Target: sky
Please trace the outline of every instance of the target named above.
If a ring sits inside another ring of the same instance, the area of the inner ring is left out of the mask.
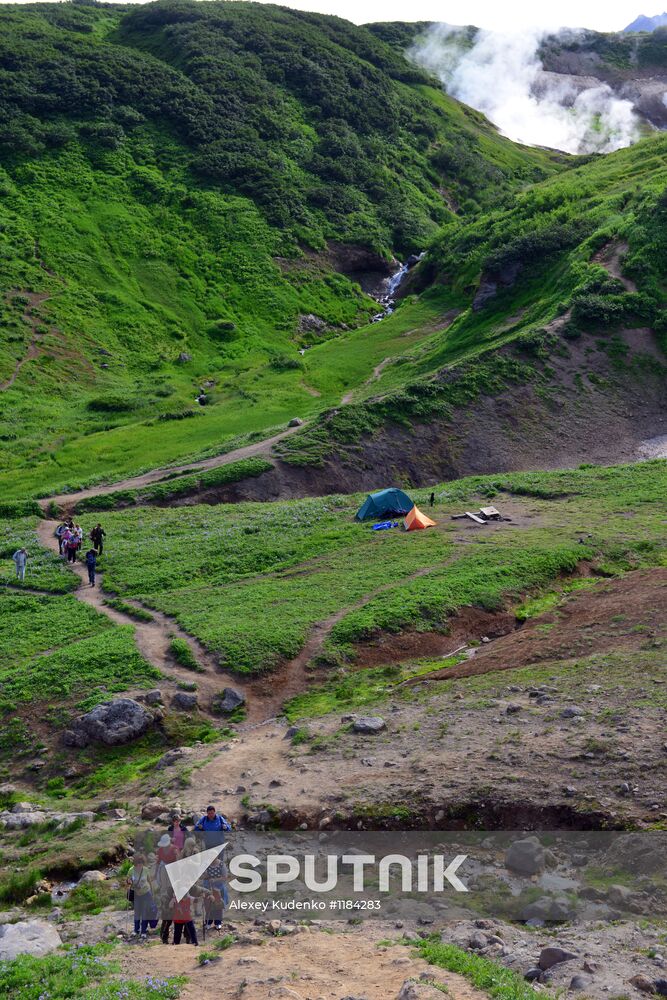
[[[322,13],[336,14],[358,24],[374,21],[443,21],[454,25],[472,24],[493,30],[513,31],[528,27],[557,28],[562,26],[591,28],[601,31],[619,31],[641,14],[653,15],[663,10],[660,1],[645,0],[562,0],[557,4],[535,3],[535,0],[507,0],[503,3],[496,0],[280,0],[285,6]],[[641,9],[641,3],[647,4],[646,9]]]
[[[583,27],[603,31],[619,31],[642,13],[650,16],[664,10],[666,0],[561,0],[556,4],[537,3],[533,0],[507,0],[503,3],[498,0],[277,0],[284,6],[321,13],[335,14],[359,24],[375,21],[438,21],[456,25],[470,24],[496,31],[515,31],[527,28]],[[32,0],[8,0],[20,3]],[[258,2],[275,2],[275,0],[258,0]]]

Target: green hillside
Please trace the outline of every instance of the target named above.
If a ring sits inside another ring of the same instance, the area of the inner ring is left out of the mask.
[[[390,271],[390,256],[421,250],[456,210],[467,218],[561,167],[565,157],[514,146],[478,115],[443,96],[426,77],[369,32],[339,20],[253,4],[177,2],[125,8],[86,4],[0,7],[0,73],[4,97],[0,107],[2,336],[0,342],[0,462],[18,469],[1,487],[16,496],[58,489],[221,448],[238,436],[280,425],[296,413],[305,418],[340,400],[340,382],[327,354],[314,365],[320,385],[309,386],[310,369],[296,351],[302,342],[333,340],[367,322],[377,307],[345,273],[340,259],[366,249],[370,267]],[[372,369],[350,344],[348,389],[364,381]],[[404,321],[413,329],[440,309],[438,294]],[[317,316],[317,334],[303,333],[300,316]],[[200,388],[207,390],[208,407],[193,403]],[[392,344],[394,331],[371,334]],[[326,246],[338,246],[336,262]]]

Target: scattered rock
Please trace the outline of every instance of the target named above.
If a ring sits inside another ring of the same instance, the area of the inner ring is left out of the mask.
[[[590,977],[581,974],[577,974],[570,979],[569,989],[572,991],[578,991],[587,989],[591,986],[591,981]]]
[[[555,946],[550,946],[542,949],[538,961],[539,968],[545,971],[562,962],[570,961],[576,959],[577,955],[562,948]]]
[[[575,706],[568,706],[562,710],[559,716],[564,719],[570,719],[582,716],[584,715],[584,711],[582,708]]]
[[[52,924],[42,920],[29,920],[0,926],[0,961],[10,961],[23,954],[27,954],[39,957],[51,953],[62,945],[62,941],[58,932]]]
[[[96,870],[90,870],[83,873],[78,881],[84,883],[105,881],[106,877],[103,872]]]
[[[544,896],[525,906],[521,913],[521,919],[526,921],[555,922],[570,920],[574,915],[574,905],[566,898],[556,898],[549,896]]]
[[[142,806],[141,813],[141,818],[147,820],[153,820],[169,809],[164,802],[157,798],[151,798]]]
[[[215,697],[212,702],[211,709],[214,713],[226,715],[233,713],[238,708],[244,705],[246,700],[243,694],[230,687],[226,687],[221,694]]]
[[[367,735],[373,735],[381,732],[386,729],[386,723],[384,719],[380,717],[363,716],[356,719],[352,724],[352,730],[356,733]]]
[[[298,331],[302,333],[307,332],[324,332],[327,328],[327,324],[325,320],[314,314],[303,314],[298,317],[297,326]]]
[[[507,867],[516,872],[529,875],[536,874],[544,870],[545,864],[544,850],[537,837],[530,837],[523,840],[515,841],[508,849],[505,855],[505,863]]]
[[[187,352],[182,352],[178,354],[177,363],[180,364],[184,364],[192,361],[192,355]]]
[[[162,769],[174,765],[193,753],[193,749],[190,747],[175,747],[166,752],[158,762],[156,766],[157,769]]]
[[[660,978],[655,980],[654,984],[655,990],[658,994],[662,996],[667,997],[667,979]]]
[[[298,427],[303,425],[304,421],[301,418],[295,417],[290,419],[288,423],[288,427]]]
[[[172,708],[181,711],[190,711],[196,709],[198,704],[197,694],[183,691],[178,691],[172,698],[170,703]]]
[[[522,705],[515,703],[509,703],[505,709],[505,713],[509,715],[512,714],[516,714],[522,711]]]
[[[158,689],[154,689],[145,693],[143,697],[145,702],[150,705],[158,704],[162,702],[162,692]]]
[[[629,980],[629,983],[641,992],[652,994],[656,993],[656,989],[653,982],[646,976],[642,974],[637,974]]]
[[[524,975],[524,979],[529,982],[538,981],[542,974],[542,970],[538,968],[530,968]]]
[[[397,1000],[437,1000],[441,999],[443,995],[441,991],[431,984],[427,982],[419,982],[409,978],[403,985],[397,996]]]
[[[485,935],[479,931],[475,931],[470,937],[468,941],[468,948],[475,951],[480,951],[486,947],[488,943],[486,935]]]

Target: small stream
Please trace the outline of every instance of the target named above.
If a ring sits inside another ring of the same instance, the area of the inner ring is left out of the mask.
[[[395,299],[398,289],[409,272],[424,257],[425,251],[417,255],[410,255],[407,259],[405,263],[401,264],[396,272],[387,278],[383,285],[381,293],[376,299],[382,307],[382,311],[374,315],[371,320],[374,324],[382,320],[393,313],[396,303]]]

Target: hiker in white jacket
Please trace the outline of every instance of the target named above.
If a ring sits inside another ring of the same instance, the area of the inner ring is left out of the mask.
[[[28,557],[27,549],[21,548],[16,551],[12,557],[16,568],[16,576],[19,581],[23,582],[25,578],[25,574]]]

